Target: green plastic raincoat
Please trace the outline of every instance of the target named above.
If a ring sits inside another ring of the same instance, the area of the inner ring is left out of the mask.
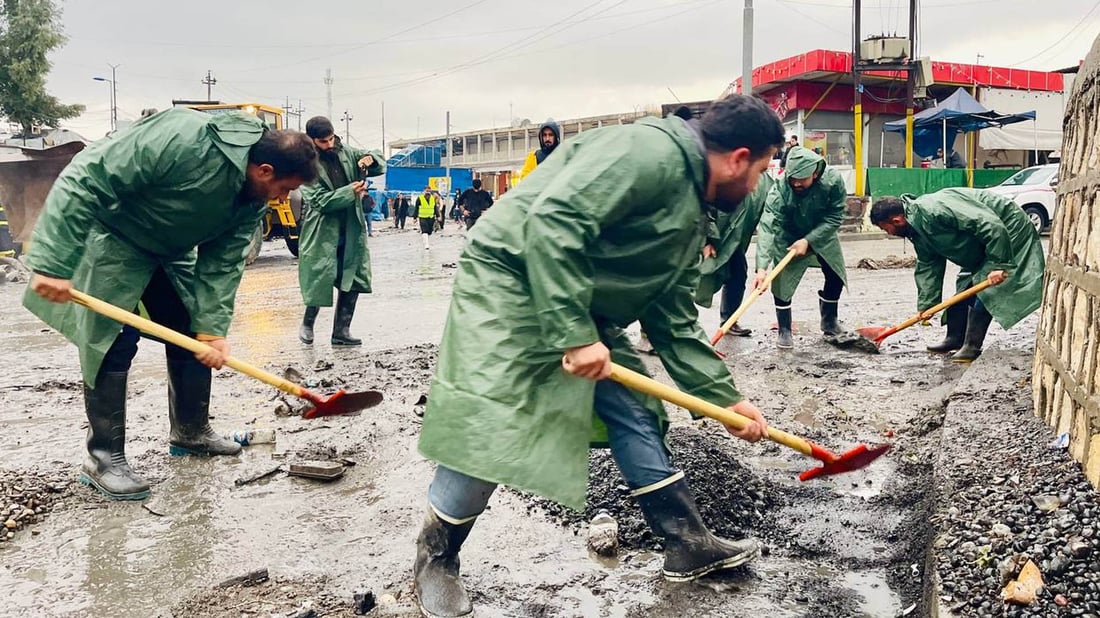
[[[956,290],[960,291],[987,278],[990,271],[1005,270],[1008,278],[1001,284],[984,290],[978,296],[997,322],[1007,329],[1037,309],[1041,303],[1045,260],[1039,236],[1021,208],[1009,198],[981,190],[960,188],[949,188],[919,197],[903,195],[905,216],[916,235],[911,239],[918,257],[915,274],[918,291],[918,310],[922,311],[941,302],[946,260],[959,265],[962,271],[956,281]]]
[[[333,286],[344,292],[353,291],[363,293],[371,293],[371,273],[370,256],[365,233],[366,224],[360,198],[355,195],[350,183],[363,178],[357,162],[369,153],[374,159],[374,164],[365,171],[371,177],[382,175],[387,167],[380,151],[367,151],[340,144],[337,155],[350,184],[335,189],[324,165],[320,165],[318,180],[301,188],[304,204],[300,228],[299,283],[304,304],[308,306],[333,306]],[[345,249],[341,266],[337,266],[337,250],[342,229]]]
[[[536,493],[577,509],[584,505],[590,442],[601,440],[593,406],[595,382],[565,374],[561,366],[563,350],[602,341],[610,345],[614,361],[641,372],[644,367],[620,328],[638,320],[669,373],[681,389],[725,407],[742,400],[724,363],[716,356],[697,322],[697,311],[692,301],[705,229],[705,158],[702,143],[683,120],[675,118],[645,119],[628,126],[596,129],[562,144],[533,174],[502,198],[471,230],[458,270],[419,445],[422,455],[467,475]],[[663,418],[661,402],[640,396],[646,407]]]
[[[734,212],[718,212],[708,232],[707,243],[715,247],[717,253],[716,257],[703,259],[700,269],[701,275],[695,298],[696,303],[704,307],[710,307],[715,293],[725,284],[729,277],[729,262],[734,254],[746,252],[761,218],[766,198],[774,182],[771,176],[765,173],[761,175],[756,188],[739,206]]]
[[[843,256],[837,233],[846,213],[846,190],[843,180],[837,172],[826,167],[825,159],[803,147],[793,147],[788,154],[785,177],[806,178],[815,170],[821,175],[803,196],[796,194],[784,178],[777,182],[768,195],[758,233],[756,262],[758,270],[766,270],[780,261],[786,254],[790,245],[804,237],[809,243],[811,252],[817,253],[846,284],[846,273]],[[779,299],[791,300],[806,269],[812,266],[819,267],[818,260],[811,253],[792,261],[773,281],[771,289]]]
[[[74,288],[126,309],[135,308],[156,267],[164,268],[189,312],[194,332],[220,336],[227,335],[248,246],[267,205],[262,201],[242,202],[239,197],[245,182],[249,151],[266,130],[261,120],[241,112],[215,115],[179,108],[158,113],[107,139],[96,142],[73,159],[52,187],[35,230],[27,262],[34,272],[71,280]],[[103,358],[122,328],[118,323],[73,304],[54,304],[40,297],[28,287],[23,305],[78,346],[84,381],[93,386]]]

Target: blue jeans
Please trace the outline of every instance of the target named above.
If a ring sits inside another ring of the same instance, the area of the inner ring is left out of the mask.
[[[594,405],[597,415],[607,425],[611,453],[630,489],[645,487],[667,479],[674,474],[669,456],[664,444],[657,418],[642,405],[632,392],[616,382],[605,380],[596,383]],[[497,484],[472,477],[440,465],[429,488],[429,501],[436,513],[452,524],[462,524],[483,512]]]
[[[372,212],[367,212],[365,218],[368,234],[368,235],[372,235]]]

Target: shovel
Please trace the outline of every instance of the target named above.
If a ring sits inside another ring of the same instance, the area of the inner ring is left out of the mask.
[[[368,391],[356,393],[347,393],[342,389],[327,397],[322,397],[303,387],[236,358],[228,357],[225,364],[240,372],[264,382],[284,392],[309,402],[315,406],[303,412],[302,417],[308,419],[354,412],[375,406],[382,402],[383,394],[377,391]],[[74,289],[69,292],[74,302],[104,316],[137,329],[149,335],[196,353],[207,351],[211,346],[88,295]]]
[[[793,248],[786,255],[766,276],[763,282],[757,286],[750,292],[749,296],[741,305],[719,329],[714,335],[711,340],[711,344],[715,345],[722,339],[745,312],[748,308],[770,285],[776,276],[794,259],[795,255]]]
[[[816,477],[840,474],[860,469],[868,465],[890,449],[889,443],[871,447],[861,444],[845,453],[837,455],[820,446],[802,438],[768,426],[767,438],[820,461],[823,465],[800,473],[799,480],[807,481]],[[739,429],[747,426],[751,421],[738,413],[677,390],[612,362],[611,379],[639,392],[650,395]]]
[[[931,317],[935,314],[947,308],[971,297],[991,286],[991,282],[987,279],[969,288],[897,325],[890,327],[865,327],[856,330],[861,337],[873,343],[875,352],[884,339],[896,333]]]

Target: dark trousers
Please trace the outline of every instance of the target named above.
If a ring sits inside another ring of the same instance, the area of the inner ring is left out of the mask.
[[[820,255],[814,253],[817,259],[824,277],[824,283],[823,287],[819,292],[819,297],[824,300],[831,301],[835,301],[839,299],[843,290],[844,282],[840,277],[826,262]],[[790,305],[791,299],[781,299],[775,295],[774,299],[776,306],[785,306]]]
[[[726,281],[721,290],[720,311],[721,320],[723,325],[739,307],[742,301],[746,287],[748,268],[746,253],[739,251],[732,255],[726,267],[728,269]]]
[[[406,214],[398,214],[395,218],[395,227],[398,227],[400,229],[404,229],[407,216]]]
[[[467,230],[472,229],[479,217],[475,216],[467,216],[465,219]]]
[[[165,271],[158,267],[143,292],[141,300],[151,320],[190,337],[196,335],[191,329],[191,318]],[[128,372],[137,350],[137,344],[141,334],[138,330],[129,326],[125,325],[104,357],[100,372]],[[176,345],[165,343],[168,360],[198,362],[193,353]]]

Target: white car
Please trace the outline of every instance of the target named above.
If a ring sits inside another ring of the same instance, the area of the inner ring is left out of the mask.
[[[1049,227],[1055,211],[1057,200],[1055,189],[1058,181],[1059,165],[1056,163],[1026,168],[1021,170],[998,185],[985,189],[1013,199],[1026,213],[1038,232],[1043,232]]]

